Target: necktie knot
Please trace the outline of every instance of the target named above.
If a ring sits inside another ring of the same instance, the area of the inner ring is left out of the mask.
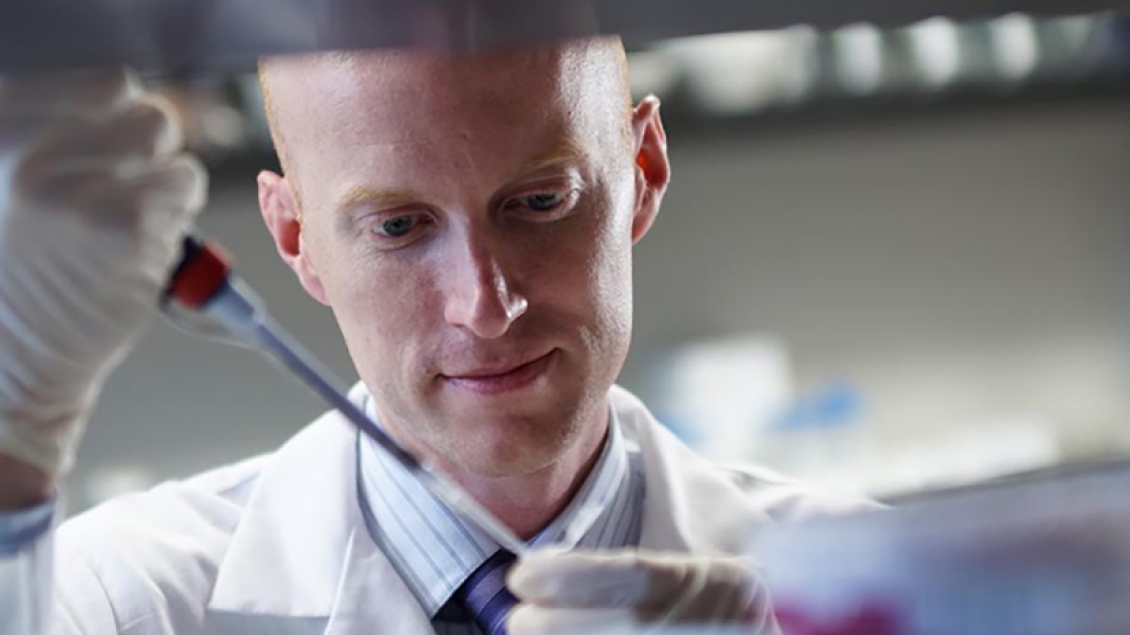
[[[505,550],[499,550],[475,570],[455,593],[454,598],[462,603],[485,635],[506,635],[506,617],[519,602],[506,587],[506,574],[516,559],[515,555]]]

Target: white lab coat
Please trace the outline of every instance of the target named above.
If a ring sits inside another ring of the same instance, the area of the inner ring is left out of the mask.
[[[334,411],[321,417],[272,454],[112,502],[65,524],[56,534],[58,612],[55,632],[78,635],[421,635],[433,633],[428,618],[366,530],[357,501],[354,430]],[[684,552],[745,553],[758,532],[769,523],[859,509],[862,503],[829,498],[762,471],[720,468],[695,454],[661,426],[635,397],[617,387],[610,393],[627,445],[641,448],[647,488],[641,542],[643,548]]]

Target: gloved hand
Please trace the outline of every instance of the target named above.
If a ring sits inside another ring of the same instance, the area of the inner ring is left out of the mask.
[[[180,239],[205,201],[206,176],[197,161],[181,153],[181,132],[166,102],[142,93],[135,80],[124,70],[76,73],[62,77],[0,78],[0,452],[39,468],[55,480],[70,468],[81,431],[107,374],[120,361],[156,311],[161,290],[180,250]]]
[[[508,587],[522,603],[511,613],[507,623],[509,635],[546,635],[560,633],[585,633],[620,625],[698,623],[744,625],[750,634],[777,633],[767,594],[751,562],[743,558],[624,550],[604,552],[536,552],[519,560],[509,574]]]

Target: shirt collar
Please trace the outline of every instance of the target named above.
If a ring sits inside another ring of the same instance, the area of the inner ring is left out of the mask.
[[[361,439],[358,455],[362,506],[370,532],[430,617],[434,616],[464,581],[500,547],[495,542],[452,512],[409,473],[366,437]],[[643,482],[637,474],[634,485],[628,456],[614,409],[610,408],[609,430],[598,461],[570,503],[529,543],[536,548],[551,545],[568,549],[583,543],[586,548],[611,548],[626,546],[638,540],[641,496],[637,495]],[[366,412],[376,421],[375,408],[371,396],[365,403]]]

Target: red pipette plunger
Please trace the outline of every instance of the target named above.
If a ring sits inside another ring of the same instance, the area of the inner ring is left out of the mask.
[[[187,309],[200,310],[221,291],[228,281],[231,269],[227,255],[219,246],[192,235],[187,235],[183,241],[183,251],[181,259],[173,273],[165,293],[165,300],[174,299]]]

